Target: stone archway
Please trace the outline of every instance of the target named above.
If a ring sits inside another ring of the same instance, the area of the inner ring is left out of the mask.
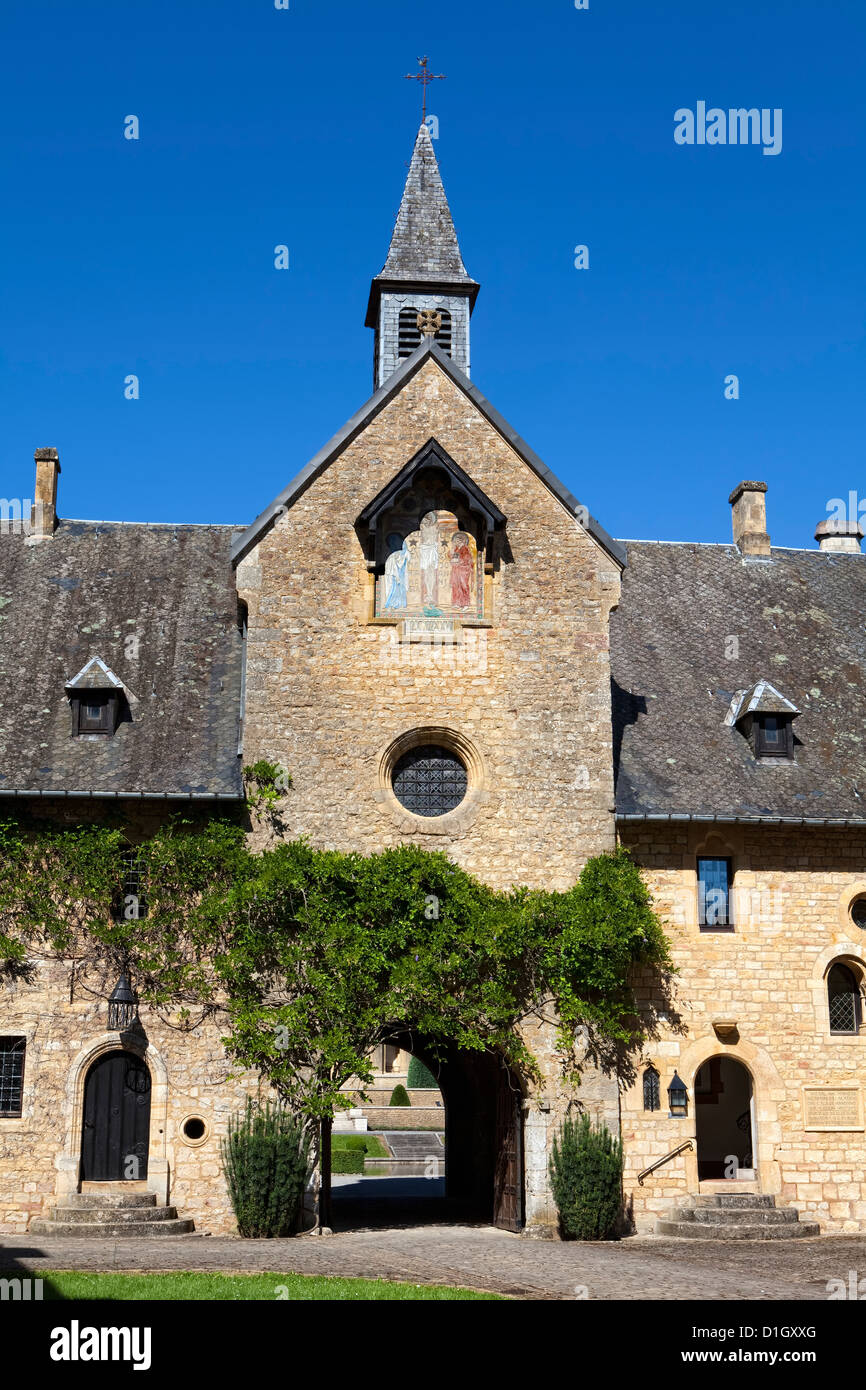
[[[387,1041],[419,1059],[433,1072],[445,1107],[445,1164],[444,1195],[427,1200],[423,1180],[418,1180],[419,1193],[409,1196],[399,1190],[391,1201],[385,1179],[354,1184],[358,1193],[341,1192],[334,1202],[322,1183],[322,1208],[341,1230],[363,1225],[422,1224],[453,1220],[493,1224],[511,1231],[521,1230],[525,1224],[524,1117],[524,1091],[520,1081],[493,1052],[474,1053],[449,1045],[435,1062],[423,1037],[408,1029],[389,1030]]]
[[[696,1140],[694,1093],[695,1078],[701,1066],[714,1057],[731,1057],[745,1065],[752,1077],[754,1093],[753,1104],[754,1125],[753,1152],[757,1185],[762,1193],[779,1195],[782,1189],[780,1166],[776,1152],[783,1139],[778,1104],[784,1096],[785,1088],[777,1067],[765,1049],[741,1037],[736,1043],[723,1043],[715,1035],[705,1036],[683,1047],[678,1064],[680,1074],[688,1086],[691,1099],[692,1138]],[[700,1189],[696,1148],[684,1154],[687,1189],[696,1194]],[[682,1137],[690,1137],[687,1131]]]
[[[698,1181],[733,1180],[754,1180],[756,1173],[755,1153],[757,1148],[754,1083],[751,1073],[742,1061],[732,1056],[717,1055],[704,1062],[695,1073],[694,1095]]]
[[[151,1080],[148,1170],[145,1181],[147,1190],[156,1193],[158,1205],[168,1205],[170,1196],[170,1174],[166,1152],[168,1105],[168,1077],[165,1063],[156,1049],[139,1033],[106,1032],[88,1043],[73,1060],[67,1078],[64,1109],[65,1120],[63,1146],[55,1161],[58,1173],[55,1191],[58,1198],[79,1191],[81,1179],[81,1139],[83,1127],[85,1084],[92,1065],[106,1054],[122,1050],[132,1053],[146,1064]]]

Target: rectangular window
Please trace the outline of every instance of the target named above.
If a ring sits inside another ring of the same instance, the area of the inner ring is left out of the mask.
[[[788,758],[793,757],[793,732],[791,719],[787,716],[768,715],[756,716],[755,739],[755,751],[758,756]]]
[[[3,1036],[0,1040],[0,1118],[19,1118],[22,1113],[23,1081],[26,1038]]]
[[[733,927],[732,880],[731,860],[726,858],[699,858],[697,862],[699,922],[700,928],[713,929],[726,929]]]

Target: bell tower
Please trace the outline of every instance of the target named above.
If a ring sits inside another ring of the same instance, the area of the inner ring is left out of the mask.
[[[367,326],[375,330],[374,389],[378,389],[426,337],[432,337],[466,375],[470,370],[470,318],[480,286],[466,272],[428,127],[424,122],[419,130],[386,262],[380,274],[373,278],[366,319]]]

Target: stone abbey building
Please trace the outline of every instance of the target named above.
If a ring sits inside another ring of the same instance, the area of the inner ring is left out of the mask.
[[[447,1057],[440,1076],[448,1114],[448,1192],[473,1200],[479,1217],[540,1234],[556,1228],[546,1173],[553,1131],[570,1102],[587,1107],[625,1138],[627,1200],[640,1230],[702,1197],[735,1192],[838,1232],[866,1226],[865,1036],[861,1011],[866,964],[866,574],[858,530],[821,525],[815,549],[774,548],[769,537],[764,483],[741,481],[731,494],[732,544],[619,541],[610,537],[470,380],[470,324],[479,287],[465,269],[427,126],[420,129],[385,267],[373,280],[366,320],[375,333],[374,394],[247,528],[64,520],[56,449],[36,450],[36,505],[30,532],[0,538],[0,616],[3,632],[0,803],[72,824],[122,811],[132,844],[182,805],[233,815],[243,803],[241,765],[265,757],[292,772],[283,812],[287,835],[364,853],[403,841],[442,851],[491,885],[571,886],[588,857],[626,843],[644,870],[680,967],[673,1001],[638,982],[641,1005],[652,1017],[652,1037],[628,1078],[588,1070],[578,1096],[564,1091],[544,1028],[529,1039],[546,1072],[541,1086],[525,1088],[492,1058]],[[78,1193],[126,1178],[115,1156],[131,1150],[141,1163],[137,1186],[203,1230],[232,1230],[217,1142],[253,1081],[232,1077],[216,1033],[177,1034],[142,1009],[140,1040],[109,1027],[106,1001],[71,989],[67,969],[39,960],[34,973],[0,991],[0,1230],[21,1233]]]

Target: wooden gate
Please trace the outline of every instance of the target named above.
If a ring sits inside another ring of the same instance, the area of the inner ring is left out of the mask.
[[[149,1072],[145,1061],[132,1052],[116,1051],[101,1056],[91,1067],[85,1081],[81,1154],[81,1179],[92,1181],[142,1180],[147,1174],[149,1142],[151,1087]]]
[[[524,1223],[524,1198],[522,1096],[518,1088],[513,1089],[508,1072],[502,1069],[497,1097],[496,1132],[496,1158],[494,1176],[494,1201],[493,1224],[499,1228],[511,1231],[520,1231]]]

